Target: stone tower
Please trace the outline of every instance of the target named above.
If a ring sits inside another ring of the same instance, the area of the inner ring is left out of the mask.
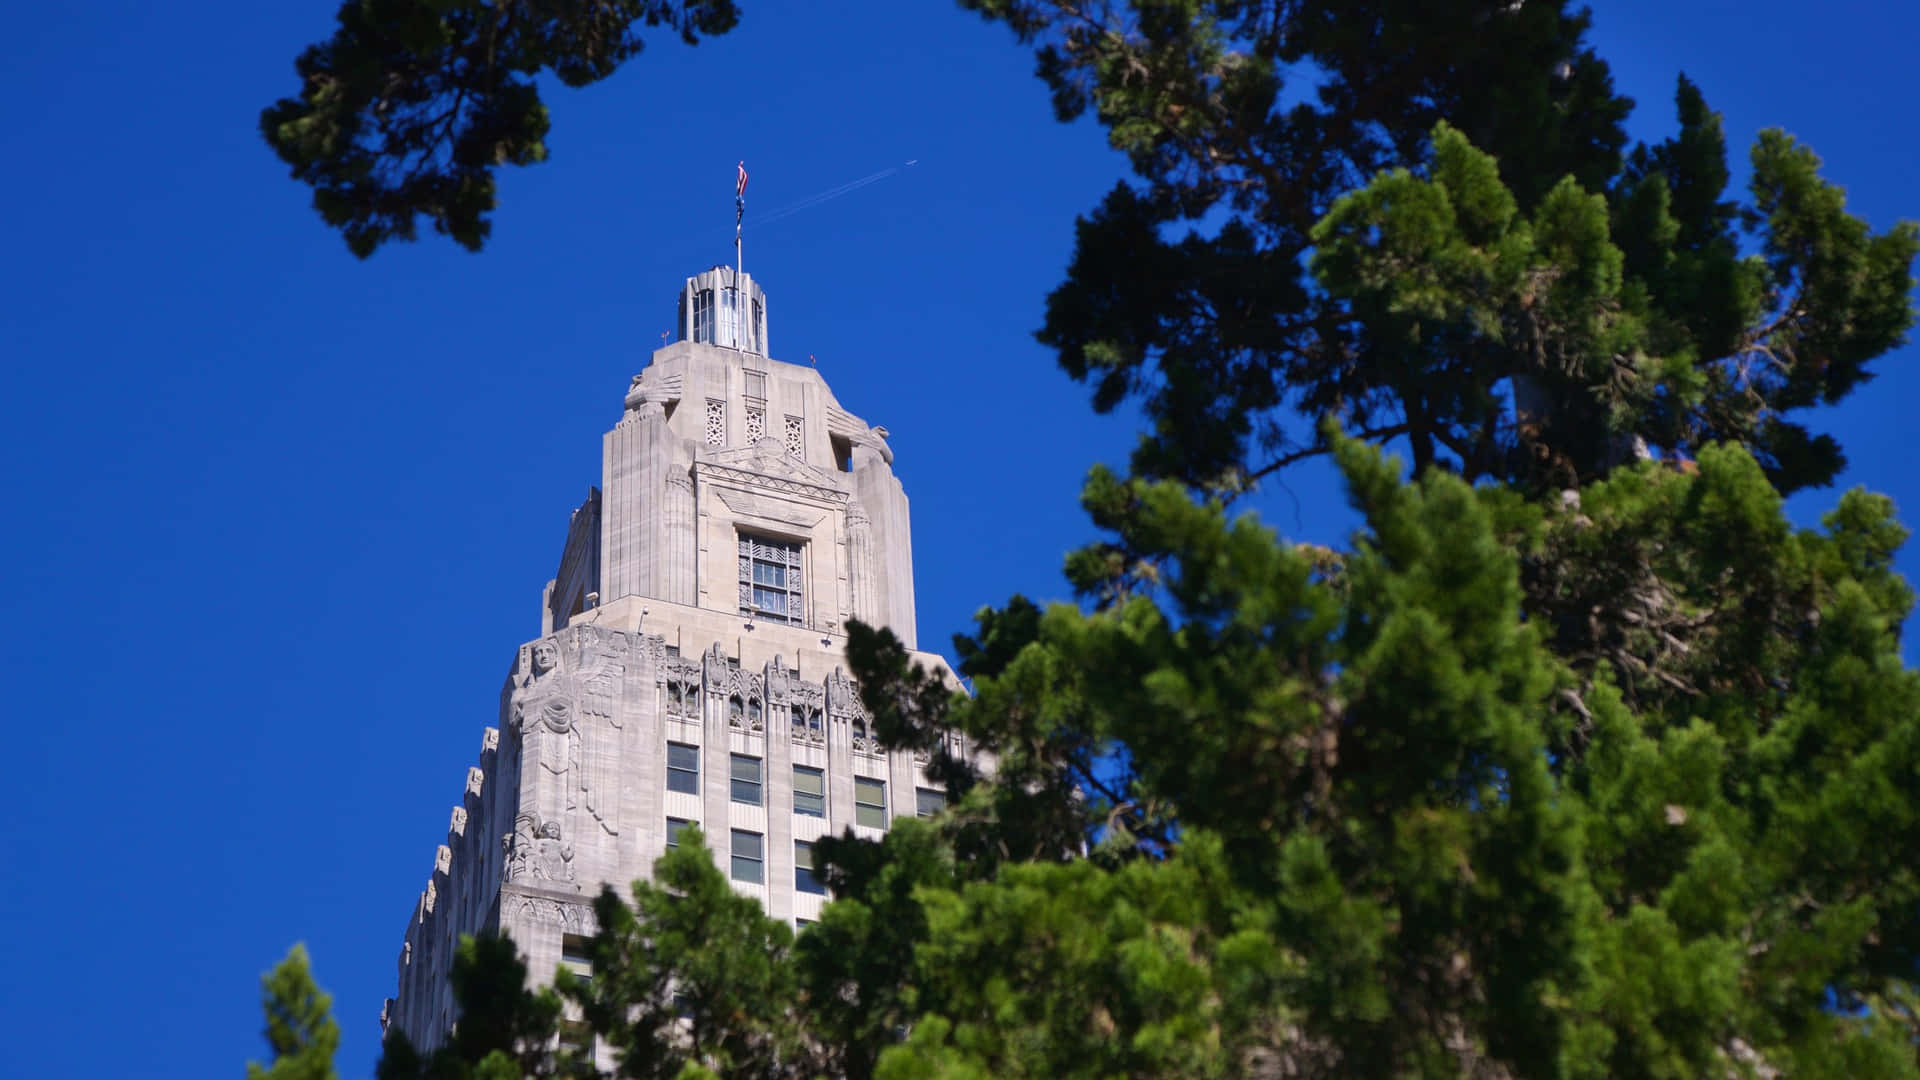
[[[542,983],[595,931],[590,901],[603,886],[643,878],[686,825],[699,824],[737,890],[762,900],[771,916],[804,925],[826,899],[811,869],[812,840],[848,829],[878,839],[893,818],[933,812],[945,801],[913,754],[881,751],[843,664],[848,618],[888,627],[913,648],[915,625],[908,505],[885,434],[841,406],[816,370],[769,358],[765,294],[748,276],[720,266],[687,280],[679,299],[679,340],[660,349],[627,390],[619,420],[603,437],[603,481],[572,514],[556,574],[541,594],[540,637],[519,647],[501,695],[498,727],[489,727],[400,948],[398,992],[382,1015],[423,1049],[439,1044],[455,1019],[447,975],[461,934],[500,931],[510,936]],[[953,677],[940,656],[916,653],[919,663]]]

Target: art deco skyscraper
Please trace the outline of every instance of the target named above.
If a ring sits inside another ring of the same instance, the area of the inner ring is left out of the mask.
[[[440,1043],[455,1018],[447,975],[461,934],[501,931],[510,936],[542,982],[594,931],[591,897],[644,876],[687,824],[699,824],[736,889],[762,900],[771,916],[801,923],[816,916],[825,897],[811,870],[812,840],[848,829],[877,839],[895,817],[933,812],[943,800],[914,754],[882,752],[842,665],[848,619],[889,627],[912,648],[915,624],[908,504],[884,432],[841,406],[815,368],[770,359],[764,293],[747,275],[719,266],[687,280],[679,299],[679,339],[657,351],[626,392],[622,415],[603,439],[603,482],[572,515],[556,574],[542,592],[540,637],[520,646],[501,696],[498,726],[486,728],[480,755],[404,936],[396,995],[382,1015],[423,1049]],[[952,676],[941,657],[917,653],[918,662]]]

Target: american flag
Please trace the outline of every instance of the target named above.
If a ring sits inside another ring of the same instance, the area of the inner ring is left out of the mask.
[[[736,187],[736,198],[743,197],[747,188],[748,180],[748,173],[744,166],[744,160],[738,163]]]

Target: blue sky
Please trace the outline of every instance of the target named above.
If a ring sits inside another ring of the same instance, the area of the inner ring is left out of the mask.
[[[369,1076],[401,933],[518,643],[537,634],[539,593],[557,558],[569,511],[598,480],[600,436],[664,330],[682,277],[730,256],[732,162],[752,168],[751,210],[767,211],[913,158],[914,167],[748,235],[747,264],[769,291],[770,336],[779,359],[816,361],[847,406],[889,429],[913,509],[922,644],[940,649],[977,608],[1017,592],[1060,597],[1060,556],[1090,535],[1073,501],[1087,465],[1124,456],[1132,421],[1097,417],[1030,335],[1069,255],[1072,223],[1124,170],[1095,126],[1056,124],[1029,57],[1006,33],[943,3],[752,4],[739,31],[691,50],[663,40],[608,83],[555,96],[551,162],[505,176],[493,243],[477,258],[435,238],[354,261],[255,134],[257,110],[295,87],[291,58],[331,27],[333,0],[291,3],[24,5],[0,42],[0,86],[12,154],[0,181],[10,255],[0,266],[1,443],[6,520],[0,630],[16,727],[7,785],[18,815],[0,843],[0,1011],[12,1032],[0,1076],[233,1076],[260,1051],[257,974],[304,939],[344,1023],[343,1076]],[[1757,128],[1778,124],[1813,144],[1876,228],[1920,212],[1913,12],[1862,0],[1828,3],[1818,18],[1782,1],[1672,3],[1598,3],[1595,42],[1640,105],[1636,134],[1665,133],[1676,71],[1699,81],[1742,152]],[[1881,361],[1881,378],[1823,417],[1855,462],[1847,478],[1920,507],[1912,461],[1915,349]],[[1307,470],[1261,500],[1276,525],[1299,539],[1338,542],[1352,523],[1324,472]],[[1835,494],[1799,497],[1793,512],[1810,523]]]

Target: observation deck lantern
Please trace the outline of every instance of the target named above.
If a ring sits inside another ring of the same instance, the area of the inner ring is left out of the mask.
[[[713,345],[764,356],[769,355],[764,292],[751,276],[733,267],[719,265],[687,279],[679,297],[678,312],[678,340]]]

